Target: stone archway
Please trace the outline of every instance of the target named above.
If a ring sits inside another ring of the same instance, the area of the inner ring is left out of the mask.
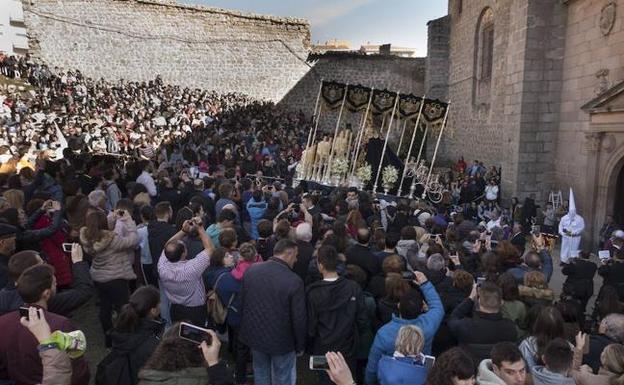
[[[602,93],[581,108],[589,114],[589,124],[584,131],[587,160],[585,178],[585,200],[588,205],[586,224],[590,241],[597,242],[599,231],[607,216],[613,214],[618,193],[624,194],[624,82],[621,82]],[[621,186],[618,192],[618,178]],[[624,211],[622,215],[624,221]]]

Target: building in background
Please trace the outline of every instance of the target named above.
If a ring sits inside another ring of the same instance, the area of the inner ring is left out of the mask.
[[[28,51],[28,41],[22,6],[22,2],[18,0],[0,0],[0,51],[10,54],[26,54]]]
[[[449,0],[448,16],[429,22],[429,41],[427,89],[437,89],[447,93],[441,97],[452,102],[448,124],[453,136],[442,141],[441,154],[448,163],[456,161],[462,155],[469,163],[475,159],[488,164],[502,167],[502,190],[505,200],[515,196],[522,200],[533,197],[542,207],[552,191],[563,191],[565,200],[569,186],[574,189],[578,211],[587,221],[586,240],[597,240],[597,234],[607,215],[612,215],[622,225],[624,220],[624,0],[566,0],[556,1],[534,0]]]
[[[359,51],[368,55],[373,54],[379,54],[382,52],[391,55],[401,57],[416,57],[416,50],[413,48],[394,46],[390,44],[378,45],[380,44],[371,44],[369,41],[365,44],[361,45]]]

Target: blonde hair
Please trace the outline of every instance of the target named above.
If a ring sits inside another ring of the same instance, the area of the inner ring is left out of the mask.
[[[611,344],[604,348],[603,353],[604,360],[602,366],[614,375],[610,380],[609,385],[624,385],[624,345],[620,344]]]
[[[545,276],[542,272],[536,271],[529,271],[524,276],[524,285],[528,287],[536,288],[541,289],[547,289],[548,287]]]
[[[3,196],[12,208],[19,209],[24,209],[25,198],[23,191],[15,189],[11,189],[4,192]]]
[[[150,205],[151,201],[150,197],[148,193],[138,193],[134,198],[133,203],[138,206],[149,205]]]
[[[420,328],[414,325],[405,325],[400,328],[395,343],[395,351],[396,351],[406,356],[416,356],[421,354],[425,341],[424,334]]]

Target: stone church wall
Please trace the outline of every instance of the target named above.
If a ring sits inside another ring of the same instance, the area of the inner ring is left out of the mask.
[[[25,22],[29,36],[32,54],[53,66],[69,69],[77,68],[88,76],[112,79],[149,80],[160,74],[166,82],[192,87],[201,87],[222,92],[239,91],[258,98],[279,100],[311,69],[305,61],[309,50],[310,33],[308,21],[298,19],[269,17],[204,7],[179,5],[173,2],[150,0],[25,0],[23,4]]]
[[[519,118],[523,91],[522,86],[523,56],[525,41],[522,31],[526,24],[527,11],[520,5],[525,1],[507,0],[474,0],[468,1],[450,0],[449,5],[450,31],[450,41],[448,97],[451,103],[448,125],[448,133],[442,141],[440,161],[449,163],[454,162],[462,155],[468,163],[476,159],[489,166],[502,167],[502,191],[505,196],[515,193],[518,168],[518,150]],[[474,97],[476,56],[475,50],[478,21],[485,7],[491,7],[494,17],[494,36],[492,62],[492,76],[488,99]]]

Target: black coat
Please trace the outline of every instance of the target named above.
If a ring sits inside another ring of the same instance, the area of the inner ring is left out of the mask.
[[[5,287],[7,284],[9,279],[8,276],[8,261],[10,257],[11,256],[6,256],[2,254],[0,254],[0,287]]]
[[[397,316],[399,315],[398,302],[393,302],[387,298],[383,298],[378,301],[377,306],[377,318],[380,322],[380,326],[385,324],[391,321],[393,314]]]
[[[589,340],[589,349],[588,354],[583,355],[583,364],[589,365],[596,374],[601,366],[601,361],[600,357],[605,347],[611,344],[618,342],[602,334],[598,334],[596,335],[590,335]]]
[[[562,269],[562,273],[567,276],[564,286],[565,292],[571,294],[574,298],[585,299],[589,299],[593,294],[594,283],[593,282],[597,267],[593,262],[581,259],[574,259],[572,263],[564,265]]]
[[[67,317],[70,317],[73,311],[77,309],[88,301],[94,295],[94,286],[90,276],[88,263],[84,261],[72,264],[73,281],[72,285],[67,289],[55,294],[48,302],[48,311]],[[18,293],[14,284],[10,283],[0,291],[0,315],[16,310],[25,303]]]
[[[242,315],[240,336],[240,340],[251,348],[272,355],[280,355],[292,352],[302,352],[305,346],[306,330],[306,310],[304,286],[300,277],[292,271],[286,263],[278,258],[272,257],[268,261],[254,264],[247,270],[243,278],[241,292],[241,311]]]
[[[448,325],[451,332],[455,337],[460,345],[466,348],[467,351],[471,353],[476,362],[479,362],[490,357],[490,352],[493,346],[498,343],[507,341],[516,343],[517,339],[517,331],[515,323],[508,319],[503,318],[501,313],[491,314],[473,311],[475,305],[472,299],[466,297],[453,311],[448,321]]]
[[[117,359],[127,355],[130,378],[124,378],[123,384],[130,384],[134,385],[138,383],[138,374],[140,370],[151,356],[158,345],[164,327],[164,323],[146,319],[142,319],[135,333],[120,333],[115,331],[111,332],[112,344],[112,350],[105,359],[109,360],[113,358]],[[104,368],[97,368],[101,370]]]
[[[318,281],[309,286],[306,291],[306,297],[308,321],[308,352],[313,355],[323,355],[329,351],[339,351],[347,357],[354,357],[360,336],[365,333],[369,323],[364,302],[362,291],[358,284],[353,281],[340,277],[335,281]]]
[[[301,240],[297,240],[298,249],[298,253],[297,260],[293,266],[293,270],[302,280],[302,281],[306,282],[306,278],[308,271],[309,265],[315,250],[313,246],[309,243]]]
[[[166,243],[176,232],[176,230],[174,226],[168,223],[159,221],[152,221],[148,223],[148,242],[151,255],[153,259],[153,264],[156,266]]]
[[[345,253],[347,264],[353,264],[362,268],[367,274],[367,280],[368,280],[379,273],[379,267],[375,256],[371,250],[366,246],[359,244],[355,244],[347,249]]]
[[[385,283],[386,275],[376,275],[370,279],[370,281],[367,287],[367,290],[375,299],[377,301],[385,296]]]
[[[613,262],[606,265],[601,266],[598,270],[598,274],[603,277],[603,286],[609,285],[613,286],[617,289],[620,301],[624,301],[624,261],[619,262]]]

